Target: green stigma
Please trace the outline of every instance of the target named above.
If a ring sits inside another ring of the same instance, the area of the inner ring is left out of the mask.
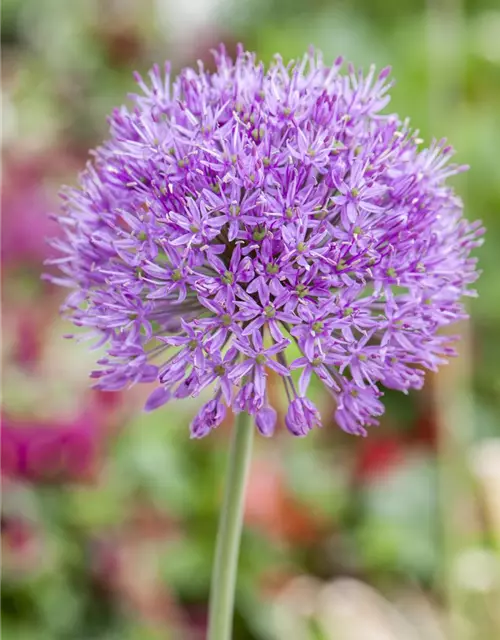
[[[273,263],[268,263],[266,266],[266,272],[269,274],[276,274],[279,270],[279,266]]]
[[[306,285],[302,284],[300,284],[296,286],[296,291],[299,298],[302,299],[308,295],[309,293],[309,289]]]
[[[261,241],[265,236],[267,232],[265,228],[260,229],[258,228],[253,231],[253,232],[252,236],[254,241]]]

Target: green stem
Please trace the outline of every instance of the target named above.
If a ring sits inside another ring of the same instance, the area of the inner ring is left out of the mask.
[[[251,457],[254,426],[249,415],[241,412],[237,417],[233,430],[224,498],[220,516],[211,586],[209,612],[209,620],[207,640],[231,640],[235,589],[240,541],[242,528],[245,491]]]

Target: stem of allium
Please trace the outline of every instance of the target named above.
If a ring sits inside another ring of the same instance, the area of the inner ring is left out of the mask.
[[[225,491],[218,529],[214,564],[212,574],[209,611],[209,620],[207,640],[231,640],[235,590],[239,550],[243,519],[245,491],[251,457],[254,428],[250,415],[241,412],[237,417],[233,429]]]

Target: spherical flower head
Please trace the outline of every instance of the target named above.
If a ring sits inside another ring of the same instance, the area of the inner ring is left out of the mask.
[[[186,69],[172,82],[168,63],[163,71],[154,66],[147,83],[137,76],[142,94],[132,96],[133,108],[116,108],[110,119],[110,135],[80,178],[80,188],[65,191],[62,223],[66,239],[58,242],[60,275],[52,280],[72,289],[64,309],[78,327],[86,327],[108,351],[92,375],[100,389],[116,390],[140,382],[159,383],[146,405],[152,411],[172,398],[196,396],[209,387],[214,394],[192,423],[192,437],[203,437],[222,422],[226,407],[251,413],[263,435],[272,435],[277,418],[268,400],[269,375],[282,380],[290,405],[284,424],[299,437],[321,423],[319,413],[306,394],[314,373],[337,403],[336,422],[346,431],[359,435],[384,412],[380,398],[383,386],[404,391],[422,386],[425,368],[433,370],[453,353],[440,328],[466,316],[460,300],[477,276],[476,263],[469,253],[481,243],[482,227],[462,218],[462,204],[445,180],[465,168],[448,164],[453,150],[442,140],[420,150],[419,134],[395,116],[381,113],[388,103],[388,70],[342,73],[341,58],[328,67],[314,52],[286,66],[278,56],[267,70],[241,47],[234,61],[221,49],[215,53],[216,71]],[[291,363],[288,348],[293,341],[301,355]]]

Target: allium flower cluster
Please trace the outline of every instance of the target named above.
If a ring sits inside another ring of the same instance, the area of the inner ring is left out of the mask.
[[[272,435],[277,413],[269,404],[268,381],[271,374],[280,378],[290,402],[284,424],[298,437],[322,423],[318,410],[306,395],[314,373],[335,399],[337,425],[352,434],[362,434],[383,412],[380,385],[405,392],[422,386],[425,369],[435,370],[453,351],[438,329],[465,316],[460,299],[477,276],[475,260],[468,255],[480,243],[481,225],[464,220],[461,203],[445,180],[465,168],[447,164],[453,150],[441,140],[420,151],[417,133],[394,115],[380,114],[389,101],[388,70],[341,74],[341,58],[328,68],[314,52],[286,66],[278,56],[267,70],[242,48],[233,62],[222,48],[215,54],[217,71],[186,69],[171,83],[169,66],[152,68],[149,85],[137,76],[142,95],[132,95],[133,109],[117,108],[110,118],[110,139],[96,151],[77,188],[65,191],[64,240],[55,242],[63,256],[57,261],[63,275],[52,280],[73,289],[64,308],[76,325],[88,328],[108,350],[93,375],[99,388],[113,391],[140,382],[159,382],[145,408],[154,410],[172,398],[195,396],[209,386],[214,393],[191,424],[192,437],[203,437],[222,422],[227,408],[252,415],[261,434]]]

